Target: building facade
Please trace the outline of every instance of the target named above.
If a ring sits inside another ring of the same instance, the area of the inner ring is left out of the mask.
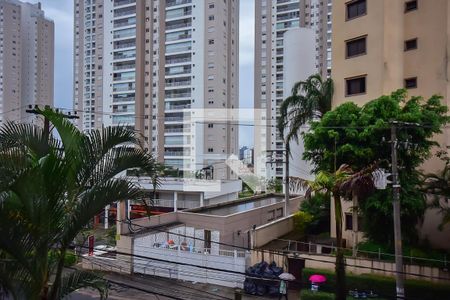
[[[309,40],[298,46],[313,50],[313,60],[315,64],[315,69],[311,75],[318,72],[325,77],[329,75],[331,67],[331,11],[332,5],[331,0],[326,1],[312,0],[263,0],[255,2],[255,81],[254,85],[255,129],[255,170],[259,176],[283,178],[284,172],[283,162],[267,166],[266,150],[280,150],[275,153],[277,159],[282,159],[284,146],[283,139],[276,129],[276,121],[279,116],[279,106],[285,98],[284,90],[293,88],[286,86],[284,64],[289,62],[285,61],[285,50],[284,36],[287,31],[301,27],[310,28],[314,31],[315,40]],[[295,82],[306,78],[298,78]],[[304,59],[297,56],[296,60]]]
[[[226,109],[238,109],[239,0],[215,1],[191,0],[117,0],[111,1],[75,0],[75,71],[74,108],[83,113],[79,125],[83,130],[123,124],[135,129],[141,134],[147,148],[153,152],[161,162],[185,172],[193,172],[223,162],[229,155],[238,153],[238,127],[229,122],[215,124],[206,111],[219,111],[226,115]],[[224,165],[214,171],[215,178],[228,178],[232,174]]]
[[[21,2],[16,0],[0,0],[0,124],[9,121],[34,122],[36,117],[25,112],[29,105],[53,106],[54,74],[54,22],[46,18],[40,3],[34,4]]]
[[[435,94],[443,96],[444,103],[448,104],[447,99],[449,93],[448,70],[449,66],[448,57],[448,47],[450,28],[450,3],[446,0],[429,1],[417,0],[374,1],[360,0],[350,1],[340,0],[335,2],[333,9],[333,66],[332,77],[335,83],[335,93],[333,101],[333,107],[349,100],[361,105],[401,88],[406,88],[410,96],[422,96],[426,99]],[[450,146],[448,131],[437,139],[444,151]],[[434,169],[438,167],[431,160],[427,167]]]
[[[425,100],[434,95],[443,95],[443,103],[447,105],[450,89],[449,74],[450,0],[382,0],[378,1],[360,0],[349,1],[345,0],[335,0],[333,4],[333,39],[332,58],[333,62],[332,77],[335,83],[334,106],[350,101],[362,105],[383,95],[387,95],[398,89],[406,88],[409,96],[422,96]],[[427,238],[432,246],[449,249],[448,230],[437,231],[442,216],[437,209],[427,209],[423,223],[420,227],[419,234],[422,238]],[[427,174],[442,170],[445,164],[434,156],[421,167]],[[450,145],[449,128],[443,130],[443,134],[434,137],[440,145],[435,151],[447,151]],[[346,214],[350,214],[351,206],[344,203],[343,209]]]

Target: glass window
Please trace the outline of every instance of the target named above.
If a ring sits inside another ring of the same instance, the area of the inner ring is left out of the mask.
[[[415,39],[412,39],[405,41],[405,51],[413,50],[418,48],[417,39],[418,38],[413,38]]]
[[[418,8],[418,4],[417,0],[412,0],[414,1],[407,1],[405,4],[405,12],[409,12],[415,10],[419,9]]]
[[[417,77],[412,77],[414,78],[409,78],[405,79],[405,88],[409,89],[416,88],[417,88]]]
[[[346,79],[346,95],[349,96],[360,94],[362,94],[366,92],[366,76],[361,76],[361,77]]]
[[[367,1],[365,0],[357,0],[346,3],[347,19],[348,20],[362,16],[366,14],[367,12]]]
[[[366,37],[364,36],[365,37],[361,37],[347,41],[346,42],[346,57],[349,58],[361,55],[366,54]]]

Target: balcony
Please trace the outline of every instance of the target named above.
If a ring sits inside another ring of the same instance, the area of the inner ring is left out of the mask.
[[[123,27],[127,26],[136,25],[136,17],[130,17],[125,19],[115,20],[113,26],[115,28]]]
[[[189,151],[165,151],[164,154],[164,156],[174,156],[176,157],[189,156],[191,155]]]
[[[192,0],[169,0],[167,1],[166,2],[166,7],[170,7],[180,5],[192,3]]]
[[[166,81],[166,87],[176,87],[185,86],[189,86],[191,85],[191,81],[189,80],[185,80],[187,81]]]
[[[166,110],[176,110],[189,109],[191,108],[191,104],[172,105],[170,105],[166,104],[165,107]],[[180,132],[182,132],[181,130]]]
[[[120,63],[115,63],[113,67],[113,69],[114,71],[119,70],[131,69],[135,69],[135,64],[134,62],[132,63],[124,63],[126,64]]]
[[[136,0],[115,0],[114,3],[114,7],[126,5],[134,3],[136,3]]]
[[[165,128],[164,132],[167,133],[187,133],[191,132],[190,128],[186,127],[181,127],[183,128]]]
[[[114,39],[119,39],[131,37],[135,37],[136,35],[136,28],[128,28],[130,29],[125,29],[114,31],[113,36]]]
[[[134,6],[132,7],[127,7],[114,10],[114,16],[115,18],[118,17],[130,15],[135,15],[136,13],[136,7]]]
[[[166,22],[166,30],[171,30],[181,28],[185,28],[190,27],[192,26],[192,22],[190,18],[189,20],[178,20],[174,21]]]
[[[175,64],[180,63],[191,62],[191,55],[190,53],[188,54],[174,55],[170,56],[166,56],[166,65],[169,64]]]
[[[171,19],[183,17],[192,15],[192,8],[190,7],[185,7],[187,8],[183,8],[171,10],[167,10],[166,13],[166,19]]]
[[[136,56],[136,51],[134,50],[129,50],[127,51],[115,52],[113,57],[114,57],[115,60],[126,59],[134,59]]]

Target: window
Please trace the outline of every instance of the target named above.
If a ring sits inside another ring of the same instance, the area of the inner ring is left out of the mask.
[[[352,57],[366,54],[366,36],[362,37],[361,37],[346,41],[346,58],[350,58]]]
[[[417,38],[413,38],[415,39],[406,40],[405,43],[405,45],[404,50],[406,51],[413,50],[418,48],[417,42]]]
[[[209,6],[210,9],[213,9],[214,7],[214,3],[210,3]]]
[[[417,77],[412,77],[414,78],[409,78],[405,79],[405,88],[409,89],[416,88],[417,88]]]
[[[208,148],[208,153],[210,153],[214,152],[213,148]]]
[[[214,20],[214,15],[211,15],[207,18],[211,21]]]
[[[359,77],[346,79],[346,96],[350,96],[355,95],[362,94],[366,92],[366,76],[361,76]]]
[[[209,45],[213,45],[215,43],[214,39],[209,39],[208,43]]]
[[[353,230],[353,218],[352,214],[346,213],[345,216],[345,230]]]
[[[208,124],[208,128],[213,128],[213,124]]]
[[[353,19],[367,14],[367,5],[366,0],[353,0],[355,1],[348,2],[346,5],[347,20]]]
[[[412,0],[414,1],[407,1],[405,4],[405,13],[415,10],[416,10],[418,9],[418,5],[417,0]]]

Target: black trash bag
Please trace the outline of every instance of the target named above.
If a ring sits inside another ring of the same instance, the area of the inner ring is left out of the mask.
[[[244,291],[248,294],[256,295],[256,290],[257,292],[256,285],[252,280],[246,279],[244,282]]]
[[[255,272],[255,268],[251,266],[246,269],[246,274],[249,275],[253,275]]]
[[[259,296],[264,296],[266,294],[267,290],[266,286],[262,284],[260,284],[256,286],[256,294]]]
[[[283,268],[279,267],[272,267],[271,269],[274,275],[277,277],[283,273]]]
[[[279,287],[276,285],[272,285],[268,287],[268,292],[269,296],[277,296],[279,293]]]

